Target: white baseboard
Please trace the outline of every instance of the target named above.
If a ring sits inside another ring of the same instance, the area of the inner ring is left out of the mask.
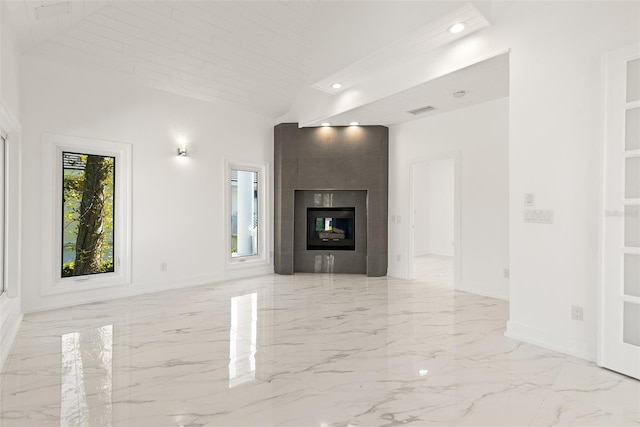
[[[3,304],[2,308],[7,311],[2,313],[2,322],[0,326],[0,371],[1,371],[11,351],[22,322],[23,315],[21,309],[19,300],[14,298],[9,304]]]
[[[509,296],[507,293],[506,295],[501,293],[487,292],[483,290],[479,290],[477,286],[469,285],[464,283],[460,283],[456,286],[456,290],[469,293],[483,296],[502,300],[509,301]]]
[[[220,283],[224,281],[245,278],[254,277],[273,273],[273,265],[247,269],[230,270],[216,275],[195,277],[169,280],[165,281],[155,281],[147,283],[138,283],[115,288],[111,288],[108,294],[82,296],[80,293],[76,294],[74,298],[61,303],[52,303],[42,300],[35,304],[31,305],[27,305],[24,309],[25,314],[45,311],[69,307],[78,305],[129,297],[198,286]]]
[[[393,268],[390,264],[387,269],[387,276],[399,279],[407,279],[405,271],[405,269],[401,268]]]
[[[571,338],[556,336],[548,331],[529,327],[513,321],[507,321],[507,329],[504,335],[509,338],[524,342],[586,360],[596,362],[596,355],[589,351],[585,342],[580,340],[576,340]]]
[[[414,255],[415,256],[426,256],[431,255],[442,256],[453,257],[454,253],[453,252],[443,249],[441,250],[426,250],[416,251]]]

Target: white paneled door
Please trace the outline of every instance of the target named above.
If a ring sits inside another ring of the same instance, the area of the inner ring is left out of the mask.
[[[600,298],[599,364],[604,367],[640,379],[640,45],[634,45],[609,53],[605,59],[605,123],[604,212],[602,250],[603,262]]]

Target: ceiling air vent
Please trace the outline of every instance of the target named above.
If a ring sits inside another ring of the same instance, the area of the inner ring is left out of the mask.
[[[414,115],[417,115],[425,113],[436,109],[432,106],[426,106],[424,107],[414,109],[407,112]]]

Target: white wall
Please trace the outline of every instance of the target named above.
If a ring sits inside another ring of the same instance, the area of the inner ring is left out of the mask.
[[[19,114],[19,86],[20,88],[19,79],[20,74],[19,69],[19,55],[18,50],[11,25],[10,15],[8,11],[6,2],[0,2],[0,32],[0,92],[2,101],[6,109],[10,111],[16,118]]]
[[[498,100],[451,112],[390,127],[390,186],[389,214],[408,219],[409,203],[409,163],[423,158],[427,159],[435,155],[456,151],[460,152],[461,215],[460,222],[461,243],[459,289],[484,295],[508,299],[508,282],[503,276],[503,270],[508,264],[508,98]],[[406,278],[409,274],[407,263],[410,231],[408,220],[400,223],[390,223],[389,244],[389,275]],[[401,261],[396,261],[399,253]]]
[[[451,70],[467,63],[510,48],[509,157],[510,320],[507,326],[508,336],[592,360],[596,359],[597,333],[597,286],[599,270],[598,227],[602,214],[599,210],[601,155],[602,97],[601,57],[605,52],[640,41],[640,2],[495,2],[491,27],[463,39],[425,59],[425,69],[404,70],[406,82],[429,69]],[[555,224],[523,224],[523,199],[526,192],[535,192],[537,208],[555,210]],[[390,250],[400,252],[406,243],[399,234],[390,236]],[[584,307],[584,322],[573,321],[570,316],[572,304]],[[407,208],[398,195],[391,200],[395,213],[406,213]],[[392,251],[391,271],[401,275],[404,267],[396,262]],[[390,75],[386,78],[397,80],[397,76]],[[394,173],[403,173],[396,167]]]
[[[510,163],[511,314],[506,334],[595,361],[597,341],[597,291],[599,256],[598,249],[599,198],[601,162],[602,88],[601,60],[603,53],[640,39],[640,2],[561,2],[544,5],[526,2],[505,10],[495,18],[502,25],[508,24],[513,33],[511,58]],[[555,223],[551,225],[523,224],[523,198],[525,192],[535,192],[536,208],[555,210]],[[571,321],[571,305],[584,306],[584,322]]]
[[[20,125],[18,113],[19,103],[18,95],[20,86],[19,59],[14,39],[11,32],[11,24],[6,8],[6,2],[0,2],[0,128],[8,133],[6,184],[6,195],[8,202],[6,209],[6,245],[5,283],[6,291],[0,298],[0,370],[11,349],[22,319],[21,302],[21,255],[20,247],[21,241],[21,201],[20,178],[21,156],[21,138]]]
[[[25,312],[190,285],[215,282],[228,278],[272,272],[273,266],[225,271],[225,241],[223,215],[224,161],[271,162],[273,157],[272,119],[217,106],[152,89],[134,86],[106,77],[68,68],[54,63],[25,56],[22,73],[24,81],[22,118],[24,131],[24,230],[23,254],[25,261],[23,299]],[[42,207],[41,168],[41,140],[43,132],[132,143],[133,147],[133,161],[132,285],[70,294],[40,296],[40,245],[44,235],[53,231],[41,228],[40,211]],[[187,136],[188,157],[182,159],[176,155],[178,133]],[[161,262],[168,262],[168,271],[160,271]]]
[[[508,335],[590,359],[595,359],[599,211],[598,202],[601,120],[601,54],[640,40],[640,2],[595,1],[591,2],[493,2],[492,26],[433,52],[415,67],[384,76],[389,82],[413,84],[430,75],[440,75],[505,49],[510,49],[509,155],[511,310]],[[29,308],[47,305],[37,295],[33,270],[37,270],[39,223],[32,217],[37,216],[39,187],[32,182],[38,175],[38,144],[40,134],[45,131],[135,142],[134,159],[145,165],[135,171],[134,251],[136,290],[157,289],[160,283],[177,284],[191,273],[218,278],[220,258],[214,250],[196,254],[193,265],[179,251],[189,253],[206,247],[200,236],[193,247],[170,226],[183,214],[190,224],[204,225],[206,231],[198,235],[216,238],[212,226],[219,217],[216,208],[201,198],[220,185],[220,154],[239,157],[247,153],[261,159],[270,159],[271,124],[258,117],[236,114],[192,101],[100,81],[90,81],[81,73],[64,74],[51,67],[31,63],[24,72],[25,92],[22,120],[25,131],[25,216],[25,275],[25,288],[30,289]],[[215,138],[216,146],[199,145],[189,160],[192,167],[180,169],[173,159],[169,128],[181,119],[200,139]],[[406,219],[406,151],[392,147],[391,214],[400,214]],[[406,274],[407,243],[405,222],[390,227],[390,274]],[[535,192],[538,207],[555,210],[554,225],[523,224],[522,220],[523,193]],[[155,268],[160,257],[165,257],[151,228],[168,230],[170,269],[163,277]],[[420,131],[418,122],[392,130],[392,141]],[[570,305],[584,306],[585,322],[570,320]],[[348,37],[357,37],[369,22],[353,19]],[[389,87],[372,80],[364,92],[374,97]],[[156,180],[167,199],[159,199],[141,189],[153,189]],[[154,208],[161,210],[150,228],[143,219]],[[312,108],[315,103],[308,99],[296,102],[300,108]],[[194,212],[179,205],[194,202],[201,209]],[[291,111],[288,118],[304,117],[303,111]],[[331,95],[321,99],[332,111]],[[485,268],[470,261],[464,268]],[[396,253],[404,255],[401,263],[395,263]],[[463,210],[483,201],[473,200]],[[463,131],[449,124],[452,133]],[[255,140],[266,141],[254,148]],[[335,104],[344,101],[335,96]]]
[[[413,229],[414,237],[414,256],[431,254],[449,256],[454,256],[454,161],[450,159],[424,161],[414,166],[413,178],[414,182],[414,225]]]

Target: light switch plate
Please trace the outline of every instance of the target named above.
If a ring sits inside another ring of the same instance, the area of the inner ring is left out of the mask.
[[[545,210],[525,209],[523,213],[523,221],[526,223],[537,223],[550,224],[554,223],[554,210]]]

